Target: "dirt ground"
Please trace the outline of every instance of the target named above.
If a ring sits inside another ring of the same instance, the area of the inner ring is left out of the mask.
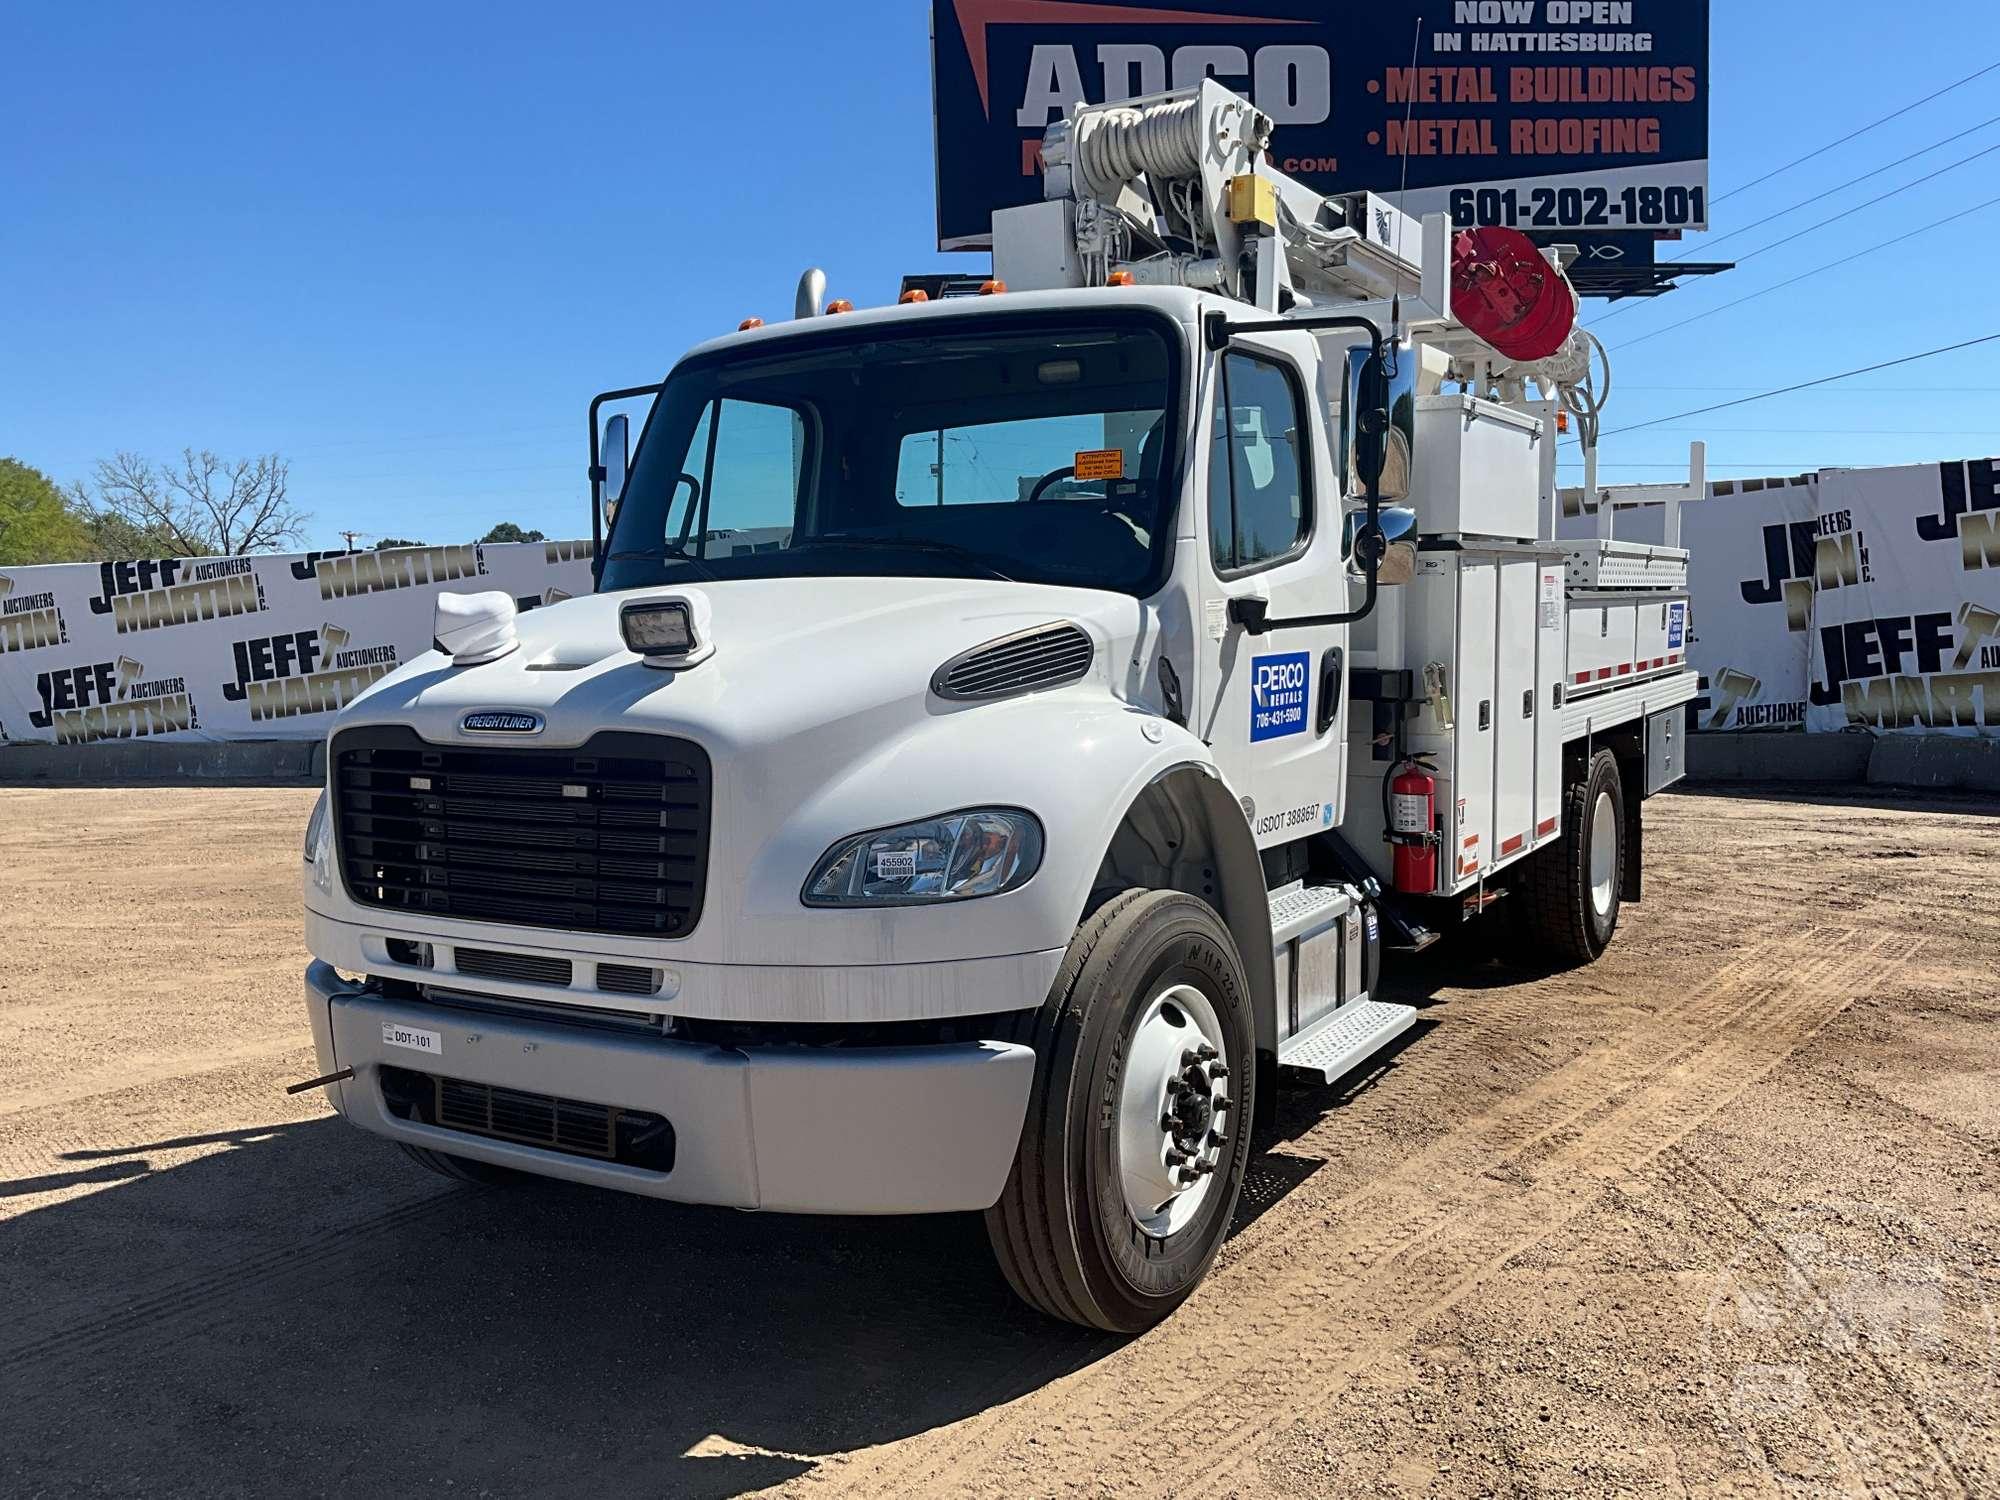
[[[2000,1494],[2000,1166],[1998,804],[1876,796],[1670,795],[1648,805],[1647,896],[1595,968],[1539,980],[1465,953],[1403,965],[1392,988],[1423,1011],[1410,1041],[1362,1079],[1287,1094],[1222,1260],[1178,1316],[1131,1342],[1046,1323],[1011,1302],[974,1219],[808,1221],[689,1209],[575,1189],[455,1188],[281,1087],[315,1071],[298,987],[301,790],[0,791],[0,1493],[734,1494],[778,1485],[809,1495],[1639,1495]]]

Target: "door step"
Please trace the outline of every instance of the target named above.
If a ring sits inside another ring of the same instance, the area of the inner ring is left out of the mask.
[[[1280,1043],[1279,1062],[1281,1069],[1298,1071],[1321,1083],[1334,1082],[1410,1029],[1418,1014],[1413,1007],[1365,999],[1343,1007],[1327,1015],[1302,1032]]]
[[[1354,903],[1354,894],[1340,886],[1306,886],[1299,882],[1269,894],[1269,906],[1274,945],[1281,945],[1334,918],[1344,915]]]

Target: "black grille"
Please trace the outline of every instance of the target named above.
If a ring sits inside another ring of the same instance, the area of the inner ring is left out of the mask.
[[[565,987],[571,983],[572,967],[570,961],[548,957],[517,954],[457,946],[454,951],[458,972],[467,975]]]
[[[385,1105],[396,1116],[455,1131],[520,1143],[564,1154],[611,1161],[662,1172],[672,1169],[675,1143],[671,1124],[656,1114],[567,1099],[385,1066],[379,1070]]]
[[[337,850],[349,894],[364,905],[400,911],[584,931],[683,937],[699,920],[705,882],[711,795],[710,760],[698,746],[677,739],[624,732],[600,734],[578,749],[438,746],[403,728],[362,727],[335,736],[332,757]]]
[[[601,962],[596,969],[597,987],[600,991],[637,995],[656,995],[662,989],[662,976],[659,970],[651,967]]]
[[[933,691],[946,699],[977,700],[1005,697],[1057,686],[1078,680],[1088,672],[1094,655],[1090,637],[1073,624],[1059,624],[1030,630],[984,644],[947,662],[932,679]]]

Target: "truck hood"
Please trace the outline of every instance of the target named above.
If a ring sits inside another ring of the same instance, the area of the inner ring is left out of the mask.
[[[929,678],[949,658],[995,637],[1057,621],[1073,621],[1091,636],[1096,649],[1089,677],[1065,691],[1096,690],[1129,699],[1145,674],[1132,668],[1135,643],[1154,631],[1148,606],[1132,597],[1097,591],[994,581],[892,577],[725,581],[585,597],[529,611],[518,618],[519,649],[492,663],[460,667],[438,651],[426,652],[375,685],[343,714],[337,727],[374,722],[404,723],[435,743],[461,740],[463,715],[478,710],[531,709],[547,720],[535,743],[548,746],[577,745],[602,729],[623,728],[685,735],[719,756],[773,745],[809,732],[836,762],[844,739],[868,736],[885,714],[900,721],[965,709],[929,697]],[[691,667],[670,671],[647,665],[622,644],[618,610],[630,601],[696,596],[705,601],[714,654]]]
[[[925,963],[1058,951],[1068,942],[1111,831],[1136,790],[1164,768],[1207,757],[1198,740],[1159,718],[1152,670],[1170,638],[1187,659],[1187,618],[1125,595],[1009,582],[898,578],[733,581],[592,596],[532,610],[518,617],[519,648],[490,664],[459,666],[433,650],[382,680],[341,714],[334,731],[373,723],[406,726],[434,744],[572,748],[610,729],[656,733],[700,744],[712,764],[712,796],[705,913],[688,936],[667,940],[446,920],[364,907],[340,889],[307,897],[321,915],[365,929],[526,944],[588,954],[670,957],[677,965],[753,965],[781,987],[846,966]],[[828,910],[804,906],[799,891],[818,860],[843,837],[971,806],[1022,807],[1052,831],[1041,872],[1017,891],[956,905]],[[938,667],[975,645],[1054,621],[1074,622],[1095,644],[1089,675],[1066,686],[999,701],[946,701],[929,690]],[[627,602],[699,595],[714,654],[677,671],[648,666],[622,645],[617,614]],[[527,711],[546,721],[532,736],[464,731],[463,720],[477,711]],[[689,966],[687,1002],[702,1015],[701,983]],[[966,996],[935,998],[940,1006],[973,1004]]]

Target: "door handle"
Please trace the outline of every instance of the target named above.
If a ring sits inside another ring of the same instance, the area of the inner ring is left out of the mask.
[[[1331,729],[1344,699],[1344,649],[1337,646],[1328,649],[1321,658],[1319,708],[1316,720],[1316,734],[1323,736]]]

